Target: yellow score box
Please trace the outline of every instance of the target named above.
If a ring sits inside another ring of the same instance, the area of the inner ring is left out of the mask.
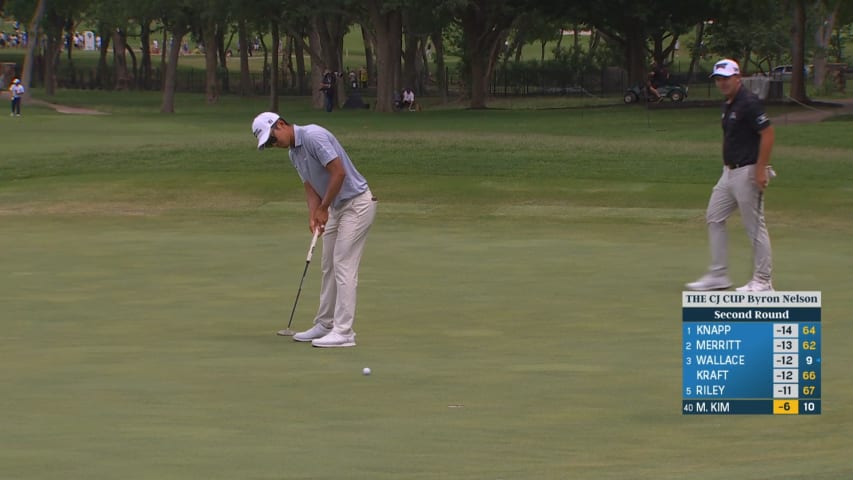
[[[773,400],[773,415],[799,415],[799,404],[798,400]]]

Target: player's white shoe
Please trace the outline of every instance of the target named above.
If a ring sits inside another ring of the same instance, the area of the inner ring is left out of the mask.
[[[732,283],[727,275],[716,275],[708,273],[696,281],[688,283],[685,285],[688,290],[697,291],[722,290],[732,287]]]
[[[770,291],[774,291],[772,284],[772,282],[768,281],[751,280],[750,282],[743,286],[736,289],[736,291],[743,292],[755,292]]]
[[[293,336],[293,340],[301,342],[306,342],[321,338],[329,334],[333,329],[326,327],[319,323],[317,323],[308,330],[294,334]]]
[[[356,345],[355,340],[355,334],[349,335],[343,335],[333,331],[321,338],[316,339],[312,341],[312,346],[317,347],[351,347]]]

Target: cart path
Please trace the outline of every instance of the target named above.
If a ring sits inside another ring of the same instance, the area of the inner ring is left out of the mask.
[[[53,109],[59,113],[67,114],[86,115],[109,115],[109,113],[96,110],[56,104],[32,97],[24,97],[24,104],[45,106],[49,108]],[[2,97],[8,99],[9,97],[8,92],[2,92]]]
[[[844,99],[834,99],[819,106],[802,106],[800,110],[785,113],[771,118],[771,122],[777,125],[799,124],[820,122],[836,115],[849,115],[853,114],[853,98],[846,98]],[[832,104],[842,105],[840,107],[828,106]]]

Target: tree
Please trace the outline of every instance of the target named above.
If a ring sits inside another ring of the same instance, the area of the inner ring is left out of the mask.
[[[51,97],[55,95],[57,80],[56,71],[62,46],[62,31],[65,23],[63,14],[54,3],[48,3],[42,23],[42,28],[44,32],[44,54],[43,59],[45,95]],[[32,35],[28,41],[35,42],[37,37]]]
[[[397,2],[387,2],[380,0],[366,0],[366,6],[370,21],[370,30],[375,37],[376,53],[377,84],[376,111],[383,112],[390,112],[394,110],[393,101],[395,91],[399,89],[401,72],[400,67],[400,59],[402,52],[402,18],[401,5]]]
[[[287,14],[283,27],[295,42],[295,49],[299,63],[299,50],[303,49],[311,57],[312,79],[313,85],[319,85],[324,69],[340,73],[343,69],[343,39],[354,16],[358,3],[352,0],[329,0],[320,5],[315,4],[309,5],[299,2],[289,2],[285,10]],[[315,88],[311,88],[313,103],[316,108],[322,108],[323,104],[322,92]],[[345,92],[343,88],[336,88],[338,104],[344,100]],[[307,35],[308,42],[304,41]],[[298,65],[300,71],[302,66]]]
[[[278,88],[280,83],[279,60],[279,46],[281,42],[280,27],[277,19],[271,20],[272,48],[272,64],[270,70],[271,75],[270,80],[270,98],[269,111],[277,112],[279,108],[279,95]]]
[[[190,31],[190,25],[196,13],[192,8],[191,0],[172,0],[169,8],[165,10],[162,19],[166,27],[166,31],[171,35],[170,41],[164,41],[163,47],[164,51],[168,50],[168,59],[165,70],[162,94],[161,113],[174,113],[176,84],[177,78],[177,68],[181,44],[185,35]]]
[[[204,0],[200,6],[199,19],[198,17],[205,60],[205,99],[207,104],[213,104],[217,103],[219,96],[219,85],[217,71],[217,51],[216,53],[217,42],[216,37],[217,29],[222,28],[220,22],[225,15],[224,9],[220,7],[215,0]]]
[[[845,12],[842,8],[846,3],[842,0],[823,0],[816,3],[815,16],[817,20],[817,28],[815,34],[815,46],[814,59],[813,82],[816,87],[823,86],[826,70],[827,58],[831,48],[832,38],[839,21]],[[849,11],[853,12],[853,8],[850,2],[846,2]]]
[[[247,96],[251,94],[253,89],[251,83],[248,56],[249,58],[249,45],[248,22],[245,17],[238,18],[238,37],[240,65],[240,81],[239,92],[241,96]]]
[[[500,1],[478,0],[470,0],[455,9],[455,14],[463,33],[463,64],[467,67],[466,71],[468,91],[470,98],[469,108],[480,109],[486,108],[486,99],[488,91],[488,85],[501,47],[510,27],[518,13],[518,6],[514,3]]]
[[[741,2],[734,0],[727,0],[711,23],[706,26],[705,46],[708,51],[737,60],[740,64],[742,72],[746,74],[755,69],[762,72],[770,70],[780,59],[788,54],[790,42],[790,16],[786,10],[780,8],[776,0],[754,0],[750,2]]]
[[[792,32],[792,44],[791,53],[793,70],[791,80],[790,97],[796,101],[801,102],[807,102],[808,100],[805,89],[805,78],[804,74],[805,60],[805,45],[807,20],[805,0],[794,0]]]
[[[33,65],[35,61],[35,54],[37,42],[37,34],[39,26],[48,4],[48,0],[38,0],[34,10],[32,16],[28,29],[28,35],[31,35],[30,40],[27,44],[27,48],[22,75],[22,82],[26,89],[26,95],[29,95],[30,86],[32,82],[32,75]]]

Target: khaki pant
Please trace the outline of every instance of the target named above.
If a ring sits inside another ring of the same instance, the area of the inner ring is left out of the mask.
[[[748,236],[751,240],[753,252],[753,279],[770,283],[772,269],[771,246],[764,216],[763,193],[754,182],[756,165],[750,165],[732,170],[724,166],[721,177],[713,189],[706,212],[711,254],[711,264],[708,270],[715,275],[728,275],[727,256],[727,248],[728,240],[726,228],[726,221],[738,208]]]
[[[369,189],[337,208],[331,207],[323,235],[322,273],[320,305],[314,321],[344,336],[355,335],[352,328],[356,311],[358,274],[359,266],[367,236],[376,215],[377,203]]]

